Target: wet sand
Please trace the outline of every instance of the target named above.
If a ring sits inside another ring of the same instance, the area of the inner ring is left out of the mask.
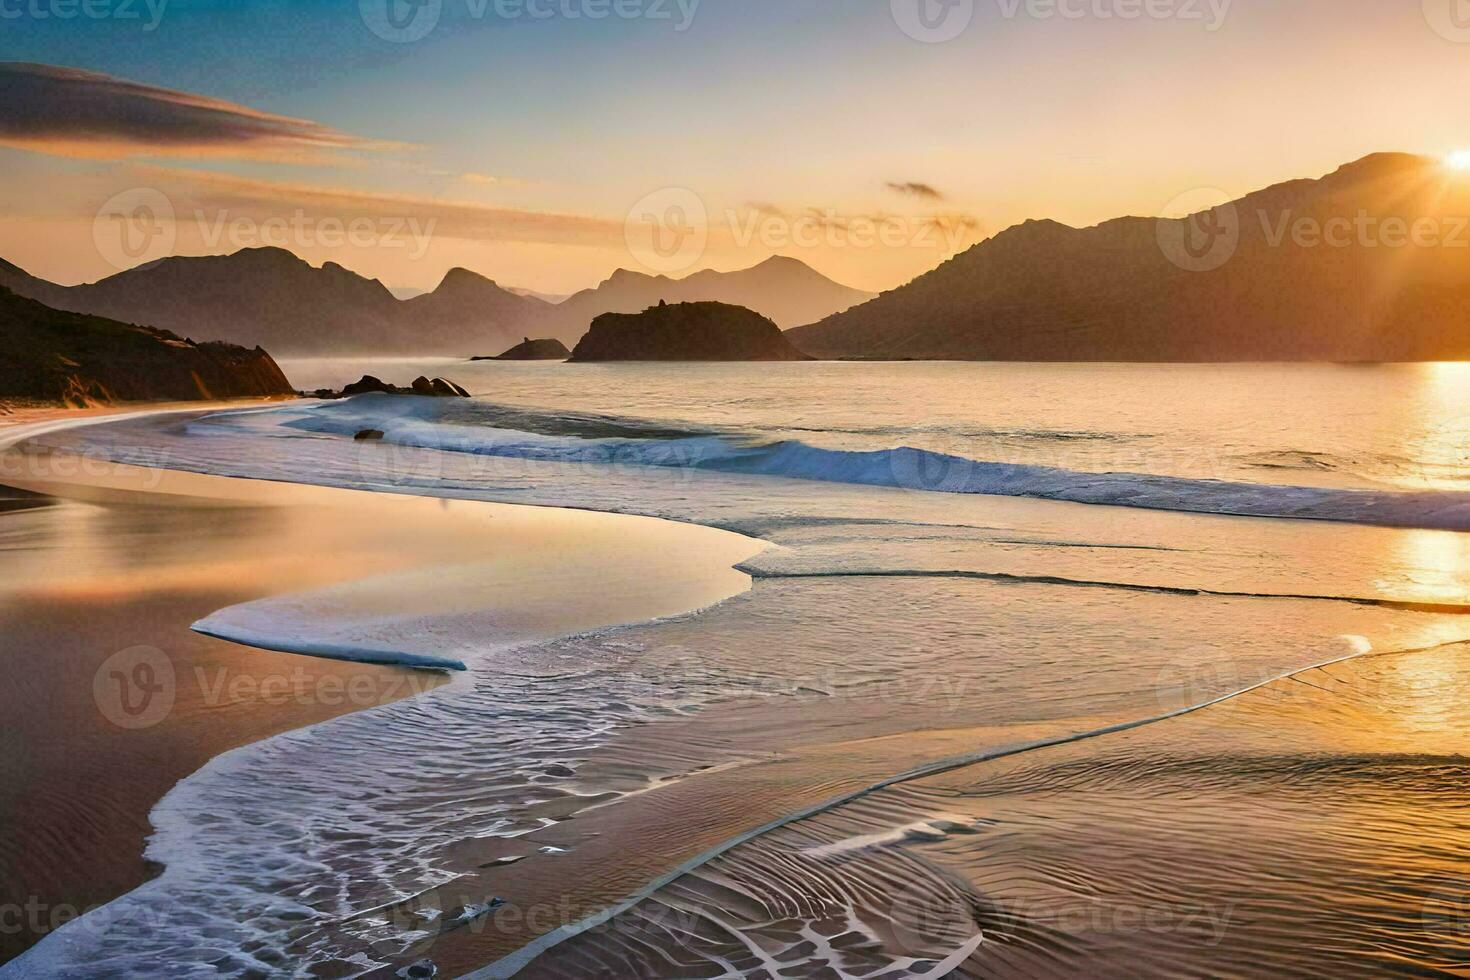
[[[412,625],[416,617],[473,611],[485,619],[488,647],[686,612],[744,590],[750,580],[731,568],[760,547],[735,535],[638,518],[260,483],[113,465],[57,453],[0,453],[0,481],[23,491],[0,490],[0,616],[0,667],[9,682],[0,690],[0,827],[0,884],[6,917],[0,924],[0,963],[9,960],[79,913],[127,892],[158,872],[142,858],[152,807],[173,785],[222,752],[280,733],[453,683],[453,674],[267,652],[192,632],[190,625],[229,607],[284,594],[316,596],[310,614],[362,620],[364,602],[372,606],[368,633],[382,620]],[[364,592],[340,585],[371,578]]]

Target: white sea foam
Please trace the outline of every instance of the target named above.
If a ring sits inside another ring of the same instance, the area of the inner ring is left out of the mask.
[[[370,395],[344,401],[281,410],[273,419],[286,430],[345,436],[370,428],[381,429],[392,444],[405,447],[503,458],[593,465],[659,467],[947,493],[1026,497],[1081,503],[1227,515],[1334,521],[1404,527],[1470,531],[1470,493],[1453,491],[1398,491],[1296,486],[1197,479],[1134,473],[1098,473],[1055,467],[987,461],[907,447],[868,451],[829,449],[794,440],[763,442],[742,434],[693,434],[680,438],[591,437],[558,434],[554,415],[540,417],[536,432],[485,423],[503,415],[481,405],[466,409],[457,402]],[[637,431],[637,420],[624,420],[618,430]]]

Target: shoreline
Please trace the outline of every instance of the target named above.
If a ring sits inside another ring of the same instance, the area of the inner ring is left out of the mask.
[[[397,602],[398,622],[493,604],[501,647],[694,612],[748,589],[751,579],[733,567],[765,545],[733,533],[650,518],[284,484],[99,463],[87,468],[61,454],[40,454],[20,479],[0,472],[0,483],[34,494],[23,509],[0,512],[0,546],[12,532],[48,543],[0,579],[0,603],[11,624],[0,658],[21,681],[14,688],[0,808],[13,830],[11,847],[0,847],[0,876],[27,907],[21,933],[4,936],[0,961],[12,960],[76,914],[116,899],[161,873],[143,855],[157,806],[189,778],[224,756],[333,718],[430,692],[450,681],[441,673],[241,645],[190,628],[229,613],[254,614],[261,603],[302,595],[350,611],[359,584],[374,603]],[[106,703],[108,664],[123,658],[121,677],[150,664],[171,669],[170,706],[163,716],[135,726]],[[60,410],[0,426],[0,451],[47,427],[174,408],[149,405],[121,412]],[[36,841],[68,841],[75,855],[64,863],[30,858]],[[578,581],[616,581],[620,573],[638,580],[568,603]],[[80,539],[104,555],[83,570],[66,567]],[[180,408],[205,412],[238,405]],[[450,575],[463,587],[445,590]]]

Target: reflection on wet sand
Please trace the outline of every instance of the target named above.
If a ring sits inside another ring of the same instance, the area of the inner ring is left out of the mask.
[[[1104,738],[1043,749],[906,783],[765,835],[678,879],[629,911],[529,962],[521,977],[782,975],[931,976],[1071,976],[1083,962],[1092,976],[1185,975],[1269,976],[1466,975],[1470,957],[1470,648],[1457,644],[1414,653],[1370,656],[1303,673],[1198,713]]]
[[[9,680],[0,693],[0,821],[11,831],[0,844],[0,879],[6,894],[29,896],[20,929],[0,933],[0,959],[10,958],[83,911],[118,896],[158,871],[142,858],[150,811],[172,785],[224,751],[353,711],[432,691],[449,680],[445,674],[273,653],[200,635],[189,626],[211,616],[222,629],[264,618],[291,634],[291,616],[312,617],[316,635],[331,620],[352,652],[384,639],[432,653],[446,644],[431,622],[475,615],[484,653],[525,640],[683,612],[743,589],[750,580],[730,568],[758,547],[734,535],[706,532],[724,547],[678,547],[683,529],[657,521],[468,502],[450,502],[147,470],[33,450],[0,461],[7,478],[26,489],[6,489],[0,520],[0,606],[7,627],[0,637],[0,668]]]

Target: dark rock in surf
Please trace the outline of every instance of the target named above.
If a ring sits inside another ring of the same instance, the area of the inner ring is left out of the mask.
[[[366,394],[406,395],[426,397],[454,397],[471,398],[470,394],[461,386],[442,378],[429,379],[425,377],[416,378],[408,389],[389,384],[375,377],[365,375],[362,379],[343,388],[341,392],[335,392],[328,389],[319,389],[314,393],[315,397],[328,400],[345,398]]]

